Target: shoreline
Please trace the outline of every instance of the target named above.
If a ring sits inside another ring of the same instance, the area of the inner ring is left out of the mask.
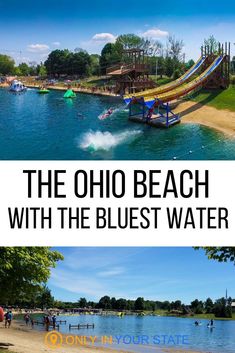
[[[219,110],[215,108],[191,101],[185,101],[181,102],[173,109],[174,113],[180,114],[181,118],[181,123],[186,124],[198,124],[212,129],[218,131],[222,133],[228,137],[233,138],[235,137],[235,112],[227,110]]]
[[[173,112],[180,115],[181,119],[181,123],[186,124],[198,124],[204,126],[222,133],[228,137],[235,138],[235,112],[228,110],[220,110],[210,106],[204,105],[200,103],[191,101],[181,101],[172,103],[173,109],[172,107]],[[118,99],[122,99],[120,95],[117,95],[109,92],[95,91],[90,89],[72,88],[76,93],[87,94],[97,96],[102,96],[114,98]],[[51,90],[62,91],[66,91],[68,87],[56,86],[47,86]],[[30,88],[38,89],[40,85],[30,84],[26,84],[27,87]],[[0,84],[0,88],[5,88],[9,86],[5,84]]]
[[[102,91],[98,90],[92,91],[94,90],[87,88],[86,90],[85,88],[71,87],[74,92],[77,93],[82,93],[91,95],[102,96],[118,98],[122,99],[121,98],[121,96],[110,92]],[[68,88],[69,87],[57,86],[50,86],[50,85],[46,87],[50,90],[62,91],[66,92]],[[25,84],[26,87],[31,88],[39,89],[40,87],[40,85],[30,84]]]
[[[32,353],[51,352],[72,353],[79,350],[80,353],[87,353],[85,352],[94,353],[133,353],[133,351],[123,350],[113,348],[101,347],[93,345],[73,344],[63,344],[56,349],[55,347],[51,348],[45,344],[45,337],[48,332],[38,331],[30,327],[26,327],[25,323],[18,321],[13,321],[12,327],[6,330],[3,324],[0,325],[0,344],[9,344],[9,351],[16,353]],[[150,346],[146,349],[150,350],[154,350],[155,353],[159,352],[160,353],[166,352],[167,353],[185,353],[185,349],[186,348],[175,348],[166,346],[162,347],[154,346],[155,347]],[[78,335],[70,334],[66,335],[62,334],[63,340],[67,335],[67,337],[76,336],[80,336]],[[201,353],[198,351],[187,350],[188,353]],[[139,348],[136,352],[140,352]]]

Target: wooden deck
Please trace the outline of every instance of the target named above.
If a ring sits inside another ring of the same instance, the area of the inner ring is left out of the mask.
[[[146,120],[148,119],[142,117],[142,115],[137,115],[129,117],[129,120],[135,122],[141,123],[149,125],[153,127],[160,128],[167,128],[177,124],[181,121],[180,117],[169,117],[168,120],[168,126],[167,123],[167,119],[164,117],[155,114],[150,120]]]

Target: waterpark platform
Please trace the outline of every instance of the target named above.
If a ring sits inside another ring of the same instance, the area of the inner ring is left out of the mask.
[[[129,120],[134,122],[141,123],[149,125],[153,127],[160,128],[168,128],[177,124],[180,123],[181,119],[179,115],[175,115],[167,118],[159,114],[155,114],[152,118],[148,120],[149,119],[145,118],[142,116],[134,115],[136,116],[129,116]]]

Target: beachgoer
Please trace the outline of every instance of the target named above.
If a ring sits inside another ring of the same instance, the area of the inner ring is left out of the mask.
[[[12,326],[11,325],[12,320],[13,316],[12,311],[9,311],[8,316],[8,327]]]
[[[9,311],[8,311],[4,314],[5,322],[5,329],[7,327],[8,321],[8,317]]]
[[[48,314],[45,318],[46,331],[49,331],[50,321]]]
[[[210,324],[212,327],[213,325],[213,319],[211,319]]]
[[[28,313],[26,313],[24,317],[25,322],[27,326],[28,326],[30,319],[30,317]]]
[[[12,319],[12,312],[8,310],[6,314],[4,315],[5,317],[5,328],[8,328],[6,327],[10,328]]]
[[[52,322],[54,330],[56,326],[56,317],[54,314],[52,317]]]

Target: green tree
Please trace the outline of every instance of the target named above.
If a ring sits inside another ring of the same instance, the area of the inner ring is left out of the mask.
[[[30,73],[30,68],[26,63],[22,63],[18,65],[18,67],[20,70],[22,75],[24,76],[28,76]]]
[[[174,70],[174,65],[173,61],[171,57],[167,56],[165,59],[165,72],[166,76],[171,77],[172,77]]]
[[[97,54],[91,54],[90,57],[90,74],[93,75],[98,76],[100,73],[100,56]]]
[[[195,300],[191,302],[191,307],[192,311],[196,314],[202,314],[203,312],[203,302],[198,300],[199,299],[195,299]]]
[[[101,298],[100,299],[98,304],[99,308],[105,309],[108,310],[106,309],[111,309],[111,300],[109,296],[104,296]]]
[[[112,297],[111,300],[111,307],[112,309],[116,309],[117,308],[116,305],[117,301],[115,297]]]
[[[5,75],[11,74],[14,73],[14,67],[15,63],[13,59],[9,56],[1,54],[0,55],[0,74]]]
[[[193,59],[190,59],[185,65],[186,70],[189,70],[195,63]]]
[[[71,56],[71,51],[70,53],[68,49],[60,50],[58,49],[51,52],[48,57],[44,64],[49,75],[59,75],[64,74],[69,72],[67,71],[71,71],[71,69],[69,61]]]
[[[233,262],[234,265],[235,263],[235,247],[195,247],[196,250],[201,249],[202,249],[205,251],[206,255],[208,258],[209,259],[217,260],[219,262]]]
[[[143,38],[139,37],[138,35],[132,34],[124,34],[117,37],[115,45],[118,46],[120,45],[121,48],[125,50],[125,49],[142,48],[143,48],[145,42]]]
[[[207,298],[207,300],[206,300],[204,305],[206,313],[211,313],[213,312],[214,304],[211,298]]]
[[[14,75],[18,76],[22,76],[22,73],[19,67],[15,67],[14,70]]]
[[[212,53],[216,54],[218,51],[219,46],[219,42],[217,41],[213,35],[209,36],[209,38],[205,39],[204,40],[204,45],[209,47],[209,49]]]
[[[184,45],[183,41],[181,40],[176,39],[174,36],[169,36],[168,38],[168,42],[167,46],[168,48],[168,52],[171,58],[176,59],[179,61],[180,61],[182,54],[182,52]]]
[[[54,299],[52,295],[51,296],[51,291],[45,284],[39,291],[39,293],[36,300],[36,304],[41,307],[42,310],[46,309],[51,308],[54,306]]]
[[[181,311],[182,309],[182,304],[180,300],[176,300],[176,301],[171,302],[170,307],[171,310],[176,310]]]
[[[41,64],[38,69],[38,75],[42,77],[47,75],[47,73],[46,66],[43,64]]]
[[[91,63],[90,57],[88,53],[87,52],[79,51],[81,52],[74,53],[70,53],[68,62],[66,64],[66,68],[65,72],[82,76],[86,75],[86,77],[89,73],[89,67]]]
[[[125,310],[127,307],[127,303],[126,299],[120,298],[118,300],[117,298],[116,305],[116,309],[121,310]]]
[[[137,310],[144,310],[144,298],[142,297],[138,297],[135,302],[134,305],[134,309]]]
[[[126,309],[129,310],[134,310],[134,301],[132,300],[127,300],[126,305]]]
[[[101,52],[100,61],[100,69],[102,74],[105,74],[107,68],[118,63],[120,63],[122,56],[121,50],[120,49],[117,44],[111,43],[107,43],[103,48]]]
[[[57,262],[63,259],[63,257],[58,251],[53,251],[47,247],[0,247],[0,277],[1,281],[0,292],[0,303],[13,304],[18,299],[24,297],[33,297],[47,281],[50,275],[51,268],[55,267]]]
[[[227,305],[227,302],[225,298],[221,298],[217,300],[216,301],[214,305],[214,311],[215,317],[227,318],[231,318],[232,316],[232,310],[230,305]]]
[[[163,302],[162,303],[160,309],[166,310],[170,310],[170,302],[169,301],[165,301]]]
[[[174,80],[178,79],[181,75],[181,72],[179,68],[178,68],[174,70],[172,78],[174,79],[172,80]]]
[[[81,297],[78,302],[78,304],[79,308],[83,308],[87,307],[87,302],[86,298],[82,297]]]

